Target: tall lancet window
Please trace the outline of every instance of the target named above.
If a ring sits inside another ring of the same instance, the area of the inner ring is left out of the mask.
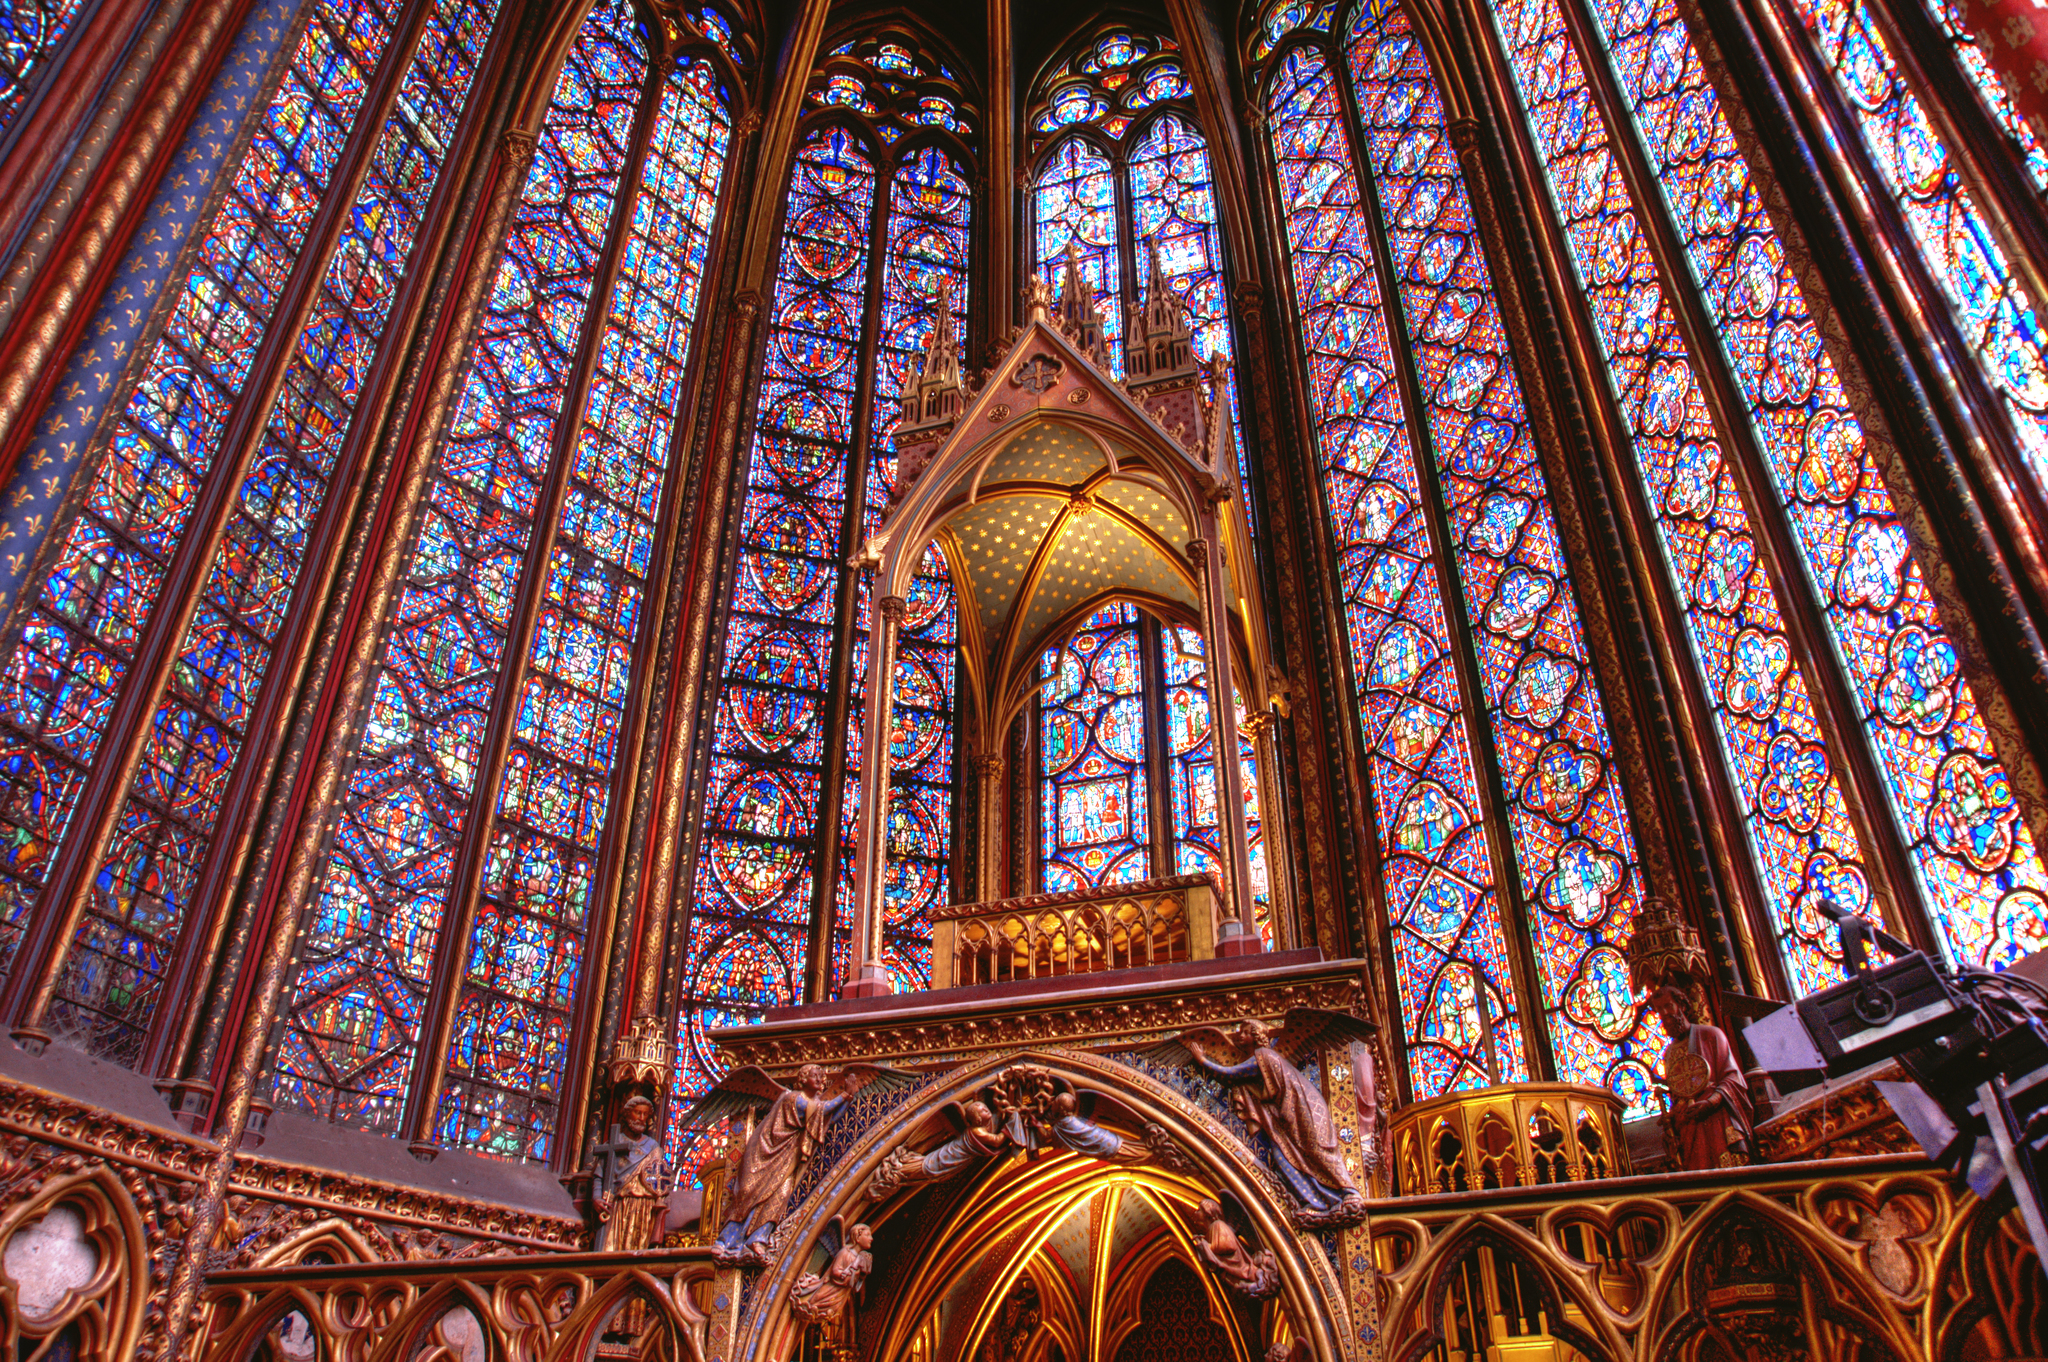
[[[186,269],[160,302],[161,332],[128,370],[133,393],[101,429],[70,518],[57,523],[12,622],[0,682],[0,863],[10,997],[49,996],[39,1023],[120,1062],[155,1068],[186,1004],[164,987],[208,946],[194,912],[217,913],[235,872],[234,837],[220,837],[224,808],[244,811],[263,781],[264,743],[248,739],[279,721],[270,664],[303,648],[314,617],[302,594],[333,547],[347,498],[329,495],[361,475],[371,438],[356,414],[385,373],[386,329],[419,259],[415,258],[496,20],[497,0],[315,0],[212,219],[198,226]]]
[[[1369,0],[1331,34],[1301,6],[1280,11],[1263,80],[1295,297],[1305,335],[1325,497],[1341,558],[1353,678],[1358,689],[1409,1067],[1415,1096],[1544,1074],[1612,1087],[1632,1110],[1648,1110],[1653,1036],[1636,1014],[1622,954],[1643,889],[1626,797],[1617,776],[1606,716],[1485,258],[1430,65],[1400,6]]]
[[[276,1066],[278,1102],[360,1127],[526,1159],[549,1157],[588,960],[587,942],[620,852],[616,792],[624,718],[647,676],[649,565],[679,503],[674,449],[706,258],[729,146],[731,69],[711,34],[683,28],[679,46],[647,31],[630,0],[599,0],[582,24],[558,76],[449,432],[436,453],[420,523],[385,630],[373,697],[360,732]]]
[[[1234,360],[1227,277],[1206,141],[1196,120],[1193,95],[1174,42],[1113,27],[1098,33],[1042,83],[1028,118],[1032,150],[1031,247],[1034,267],[1057,287],[1070,244],[1079,252],[1082,273],[1098,294],[1110,367],[1121,377],[1127,314],[1139,304],[1155,253],[1161,273],[1191,315],[1197,358]],[[1249,485],[1234,372],[1225,388],[1242,476]]]
[[[1955,960],[2000,967],[2048,943],[2048,878],[1895,507],[1781,242],[1681,19],[1670,1],[1586,4],[1588,27],[1567,24],[1558,0],[1513,0],[1496,7],[1496,34],[1513,75],[1630,435],[1640,492],[1633,509],[1664,547],[1666,598],[1686,622],[1697,702],[1715,715],[1731,802],[1742,812],[1756,884],[1750,912],[1778,938],[1784,983],[1797,995],[1839,980],[1840,964],[1820,901],[1922,927]],[[1907,218],[1940,217],[1957,262],[1988,246],[1957,179],[1904,90],[1893,82],[1882,46],[1854,5],[1812,8],[1861,83],[1858,106],[1912,145],[1924,178],[1905,198]],[[2022,358],[2030,319],[2003,270],[1970,303],[1984,308],[1976,336]]]
[[[1089,890],[1168,875],[1224,874],[1225,857],[1204,641],[1197,629],[1156,618],[1126,601],[1112,601],[1085,617],[1066,638],[1044,650],[1039,661],[1035,733],[1039,762],[1037,890],[1049,893]],[[1241,732],[1239,752],[1256,921],[1269,949],[1273,939],[1255,744]],[[1241,695],[1235,697],[1241,721],[1245,710]]]
[[[973,120],[955,76],[910,35],[893,31],[836,46],[814,75],[790,177],[741,527],[740,556],[720,671],[711,771],[690,907],[679,1040],[679,1096],[689,1099],[720,1073],[705,1029],[757,1016],[762,1009],[835,994],[844,963],[844,925],[853,890],[850,857],[857,808],[868,627],[875,604],[845,563],[893,500],[897,467],[891,439],[906,379],[943,311],[963,336],[968,303]],[[950,894],[958,602],[944,555],[933,548],[906,604],[897,664],[884,957],[900,991],[929,982],[929,912]]]
[[[2048,488],[2048,329],[2007,244],[2001,238],[1979,190],[1965,179],[1962,166],[1920,96],[1908,82],[1895,51],[1900,39],[1874,14],[1868,0],[1786,0],[1804,27],[1812,60],[1839,92],[1843,116],[1900,214],[1931,275],[1948,304],[1958,333],[2002,406],[2039,490]],[[2003,88],[1968,42],[1960,43],[1976,60],[1967,64],[1994,113],[2010,113]],[[1656,60],[1649,48],[1620,37],[1623,30],[1655,28],[1613,8],[1606,22],[1620,49],[1642,46],[1635,60],[1644,66]],[[2030,170],[2040,175],[2039,149],[2018,119],[2004,119],[2029,149]],[[1664,60],[1675,75],[1676,53]],[[1652,80],[1665,78],[1662,72],[1644,72]]]

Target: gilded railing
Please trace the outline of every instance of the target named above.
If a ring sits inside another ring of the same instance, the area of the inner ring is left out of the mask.
[[[1621,1176],[1629,1172],[1620,1101],[1609,1091],[1583,1085],[1528,1083],[1456,1093],[1405,1108],[1391,1119],[1390,1138],[1394,1172],[1401,1195],[1413,1195],[1499,1188],[1532,1187]]]
[[[710,1249],[694,1247],[632,1254],[581,1254],[356,1264],[324,1263],[212,1273],[206,1288],[203,1362],[242,1362],[248,1358],[328,1362],[377,1358],[420,1362],[581,1362],[595,1355],[672,1362],[713,1355],[720,1306]]]
[[[1190,875],[1109,886],[1096,890],[1034,896],[940,908],[933,913],[933,988],[1083,975],[1213,958],[1217,886],[1207,875]]]

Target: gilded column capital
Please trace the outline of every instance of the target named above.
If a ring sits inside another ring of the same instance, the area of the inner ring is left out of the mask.
[[[978,774],[984,782],[993,783],[1000,781],[1004,773],[1006,765],[1005,758],[999,753],[985,753],[976,755],[973,759]]]
[[[501,137],[500,150],[508,165],[515,168],[522,174],[530,164],[538,146],[538,133],[520,128],[508,128]]]
[[[893,626],[900,627],[907,609],[907,600],[900,596],[888,596],[880,599],[876,604],[883,618]]]

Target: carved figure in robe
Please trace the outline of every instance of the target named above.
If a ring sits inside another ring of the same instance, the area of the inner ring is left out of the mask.
[[[958,1112],[965,1128],[927,1153],[903,1146],[891,1152],[875,1172],[867,1196],[878,1201],[905,1185],[946,1180],[1008,1149],[1014,1143],[986,1102],[971,1100],[961,1105]]]
[[[1153,1153],[1145,1141],[1113,1131],[1081,1115],[1079,1096],[1071,1086],[1036,1065],[1018,1065],[1000,1075],[994,1090],[1015,1141],[1032,1151],[1055,1146],[1113,1163],[1132,1164],[1148,1161]]]
[[[662,1140],[652,1132],[656,1117],[655,1105],[648,1097],[637,1095],[628,1099],[621,1111],[621,1133],[614,1140],[627,1146],[620,1156],[609,1183],[597,1200],[596,1210],[599,1221],[606,1226],[605,1248],[611,1251],[632,1251],[656,1246],[662,1237],[669,1187]]]
[[[1303,1073],[1298,1062],[1320,1052],[1325,1044],[1342,1044],[1374,1033],[1370,1024],[1344,1014],[1306,1008],[1290,1010],[1286,1027],[1277,1031],[1255,1018],[1241,1022],[1232,1038],[1211,1027],[1189,1031],[1150,1052],[1154,1058],[1170,1058],[1176,1051],[1204,1073],[1232,1090],[1231,1101],[1272,1170],[1298,1205],[1297,1219],[1306,1227],[1356,1224],[1365,1214],[1363,1198],[1343,1158],[1327,1102],[1318,1086]],[[1229,1064],[1209,1059],[1208,1046],[1229,1046],[1233,1040],[1242,1057]]]
[[[806,1273],[798,1277],[792,1289],[792,1311],[807,1321],[844,1324],[852,1308],[858,1301],[872,1265],[872,1231],[866,1224],[856,1223],[847,1230],[845,1240],[831,1256],[823,1274]]]
[[[793,1087],[785,1087],[756,1066],[735,1069],[683,1117],[684,1129],[704,1129],[747,1112],[765,1109],[746,1136],[734,1176],[723,1225],[713,1246],[714,1258],[721,1266],[763,1267],[769,1262],[771,1238],[787,1212],[790,1196],[824,1137],[827,1127],[853,1094],[878,1081],[905,1089],[916,1084],[915,1077],[876,1065],[854,1065],[830,1072],[812,1063],[798,1069]]]
[[[1668,1148],[1678,1166],[1685,1169],[1747,1166],[1752,1160],[1752,1109],[1747,1082],[1737,1062],[1731,1042],[1721,1028],[1691,1020],[1689,1002],[1678,988],[1668,985],[1654,989],[1647,1001],[1671,1038],[1664,1053],[1664,1068],[1672,1105],[1664,1117]]]
[[[1252,1299],[1267,1299],[1276,1294],[1280,1285],[1278,1264],[1271,1250],[1253,1250],[1241,1240],[1217,1200],[1205,1199],[1198,1204],[1196,1214],[1199,1236],[1194,1241],[1196,1250],[1203,1260],[1237,1292]]]

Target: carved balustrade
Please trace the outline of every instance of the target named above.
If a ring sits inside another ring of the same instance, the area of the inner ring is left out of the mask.
[[[1456,1093],[1405,1108],[1393,1117],[1389,1127],[1393,1169],[1400,1193],[1408,1195],[1500,1188],[1524,1188],[1621,1176],[1630,1172],[1619,1099],[1604,1089],[1572,1084],[1527,1083]]]
[[[408,1362],[456,1362],[476,1358],[534,1362],[616,1356],[675,1362],[711,1355],[723,1303],[709,1248],[694,1247],[632,1254],[577,1254],[386,1263],[325,1263],[214,1272],[206,1285],[202,1362],[242,1362],[246,1360],[393,1358]],[[727,1290],[736,1286],[736,1274],[728,1274]]]
[[[1032,896],[942,908],[933,912],[933,987],[938,988],[1073,976],[1213,959],[1218,893],[1214,880],[1203,874],[1112,885],[1096,890]]]

